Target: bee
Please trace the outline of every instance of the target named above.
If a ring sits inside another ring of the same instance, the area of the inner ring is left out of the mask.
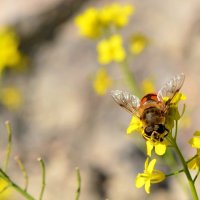
[[[182,73],[168,80],[158,92],[159,93],[150,93],[141,98],[141,100],[136,96],[130,94],[130,93],[117,90],[111,91],[111,94],[116,103],[123,108],[133,115],[137,117],[142,121],[144,130],[142,135],[146,140],[150,140],[154,142],[158,141],[162,142],[169,132],[165,125],[166,121],[166,117],[173,99],[180,90],[184,82],[185,77],[186,76]]]

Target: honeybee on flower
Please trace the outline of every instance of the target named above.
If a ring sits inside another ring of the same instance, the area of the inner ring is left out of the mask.
[[[164,84],[162,88],[157,93],[150,93],[145,95],[141,100],[136,96],[132,95],[127,92],[119,91],[120,90],[111,91],[111,94],[117,104],[132,114],[135,122],[137,122],[137,129],[139,126],[143,137],[149,142],[155,144],[162,144],[165,138],[170,131],[167,124],[171,116],[168,117],[171,108],[173,104],[180,100],[180,95],[177,100],[177,96],[184,82],[185,77],[186,76],[182,73],[172,78]]]

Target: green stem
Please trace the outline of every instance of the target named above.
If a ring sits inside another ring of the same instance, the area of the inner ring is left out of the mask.
[[[15,159],[23,175],[25,184],[24,190],[27,191],[28,187],[29,179],[28,175],[22,162],[19,158],[19,157],[16,156]]]
[[[200,168],[199,168],[193,180],[193,182],[195,182],[200,172]]]
[[[81,189],[81,179],[80,170],[77,166],[76,170],[77,178],[77,187],[75,200],[79,200]]]
[[[187,163],[184,158],[176,142],[173,138],[170,138],[170,142],[172,143],[175,150],[183,166],[185,174],[187,178],[191,191],[193,198],[193,200],[197,200],[199,199],[197,193],[194,183],[193,179],[192,179],[191,175],[187,166]]]
[[[40,158],[38,158],[38,162],[39,161],[42,173],[42,184],[40,193],[39,198],[39,200],[42,200],[45,188],[46,183],[45,179],[46,181],[46,173],[44,161]]]
[[[184,172],[184,169],[183,169],[176,171],[169,174],[164,175],[167,177],[179,174],[180,173]]]
[[[138,87],[136,82],[130,69],[129,68],[127,60],[126,60],[122,62],[120,66],[120,68],[124,77],[124,79],[129,88],[130,88],[131,92],[135,93],[134,94],[134,95],[139,96],[141,96],[141,93],[139,88]]]
[[[8,184],[12,187],[23,196],[28,200],[35,200],[35,198],[31,196],[28,192],[23,189],[11,180],[7,174],[0,168],[0,174],[3,176],[1,176],[4,180],[8,182]]]
[[[6,157],[4,163],[4,171],[7,171],[9,161],[11,152],[11,149],[12,145],[11,146],[12,140],[12,131],[11,126],[9,121],[6,121],[5,124],[7,132],[8,140],[7,146],[6,149]]]

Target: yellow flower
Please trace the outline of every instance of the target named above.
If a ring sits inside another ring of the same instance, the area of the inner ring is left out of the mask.
[[[194,135],[189,141],[189,142],[193,148],[195,148],[200,149],[200,131],[196,131],[194,134]]]
[[[111,4],[111,5],[106,6],[101,9],[90,8],[86,10],[81,14],[76,17],[75,18],[75,23],[79,29],[80,30],[80,34],[86,37],[91,38],[97,38],[101,36],[107,30],[114,27],[119,28],[123,27],[128,24],[129,17],[131,16],[134,11],[134,7],[130,5]]]
[[[93,87],[97,94],[101,95],[105,95],[107,91],[112,85],[112,80],[107,73],[107,72],[104,68],[100,68],[97,73],[93,83]]]
[[[131,39],[130,50],[132,54],[137,55],[139,54],[145,49],[149,42],[148,39],[144,36],[140,34],[135,34]]]
[[[7,107],[8,108],[12,110],[16,110],[21,105],[22,99],[20,91],[15,88],[11,87],[7,87],[9,88],[4,88],[0,93],[0,99],[1,103]]]
[[[120,35],[116,34],[114,35],[112,35],[109,39],[105,39],[100,41],[97,47],[98,55],[98,60],[100,64],[107,64],[113,61],[117,62],[121,62],[125,59],[126,55],[125,51],[123,47],[123,43],[122,38]]]
[[[136,178],[136,187],[138,188],[142,188],[140,187],[145,186],[145,191],[148,193],[150,193],[150,185],[156,183],[162,182],[165,178],[165,174],[162,172],[158,170],[154,170],[154,167],[156,163],[156,159],[153,159],[149,164],[149,158],[147,158],[145,164],[145,166],[144,173],[139,173]]]
[[[151,151],[152,153],[153,148],[155,148],[155,153],[160,156],[165,154],[166,150],[167,144],[165,140],[162,141],[164,142],[155,141],[157,142],[150,141],[152,140],[144,136],[144,127],[142,122],[137,116],[133,116],[129,125],[126,131],[127,134],[132,134],[130,133],[136,132],[140,133],[147,141],[146,140],[147,154],[149,156],[151,156]]]
[[[174,122],[175,120],[179,120],[181,116],[180,115],[178,108],[178,104],[181,100],[185,100],[186,98],[186,96],[181,93],[177,93],[173,99],[172,100],[166,116],[166,120],[165,125],[168,130],[171,130],[174,126]],[[168,99],[168,97],[165,97],[164,99],[165,103]]]
[[[116,3],[106,6],[100,10],[99,16],[101,23],[105,26],[114,26],[120,28],[126,26],[128,23],[129,17],[133,14],[134,10],[134,7],[130,5],[122,5]]]
[[[22,55],[20,52],[18,48],[19,44],[19,41],[16,35],[11,29],[5,28],[0,28],[0,75],[2,75],[2,73],[6,67],[18,68],[21,63],[22,65],[23,59]]]
[[[188,163],[188,167],[191,169],[199,169],[200,165],[200,131],[196,131],[194,134],[194,135],[189,141],[189,142],[193,148],[196,148],[197,150],[196,156],[191,160]]]
[[[144,81],[143,79],[142,86],[144,93],[145,94],[151,93],[155,91],[155,88],[152,81],[148,79],[145,79]]]
[[[8,183],[4,180],[1,178],[0,179],[0,191],[4,190],[2,193],[0,193],[0,200],[7,200],[11,198],[9,198],[11,195],[11,189],[7,188],[8,187]],[[3,189],[7,189],[5,190]]]
[[[200,149],[197,149],[197,153],[195,157],[191,160],[188,162],[188,167],[193,170],[199,169],[200,167]]]
[[[101,24],[100,25],[99,16],[99,11],[97,9],[93,8],[90,8],[85,11],[85,12],[80,15],[78,15],[75,19],[75,23],[79,29],[80,30],[80,34],[86,37],[91,38],[95,38],[99,37],[102,33],[102,28],[103,28]]]
[[[166,151],[166,147],[167,145],[165,141],[161,142],[153,142],[149,140],[147,140],[146,143],[147,151],[147,155],[151,157],[151,154],[154,147],[155,149],[155,153],[160,156],[164,155]]]
[[[142,134],[143,132],[143,124],[141,120],[136,116],[133,116],[129,125],[126,131],[128,133],[126,134],[131,134],[133,132],[138,132]]]

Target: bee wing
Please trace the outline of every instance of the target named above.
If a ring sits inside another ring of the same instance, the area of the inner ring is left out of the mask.
[[[139,105],[140,107],[140,102],[139,98],[135,96],[130,94],[130,93],[117,90],[113,91],[111,91],[111,94],[116,103],[126,110],[132,114],[133,114],[139,117],[138,110]]]
[[[185,77],[184,73],[180,73],[182,74],[177,75],[172,78],[167,82],[165,84],[158,92],[157,96],[160,101],[164,101],[163,100],[164,97],[168,97],[167,103],[170,103],[171,99],[172,100],[176,93],[178,93],[184,82]]]

